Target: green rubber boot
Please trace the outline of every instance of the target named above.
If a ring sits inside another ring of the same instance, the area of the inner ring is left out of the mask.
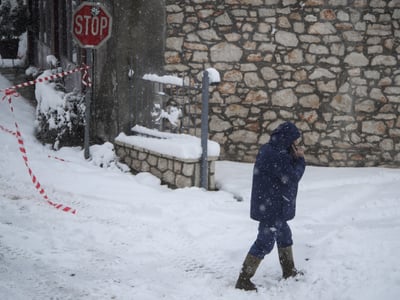
[[[295,267],[294,262],[292,249],[292,245],[288,247],[284,248],[278,248],[278,252],[280,264],[281,264],[282,272],[282,277],[285,279],[292,277],[296,277],[298,275],[303,275],[303,273],[298,271]]]
[[[238,279],[236,283],[235,288],[240,289],[247,291],[253,291],[253,290],[257,291],[257,290],[256,286],[249,280],[255,275],[255,273],[262,259],[256,257],[250,254],[247,254],[247,255],[244,262]]]

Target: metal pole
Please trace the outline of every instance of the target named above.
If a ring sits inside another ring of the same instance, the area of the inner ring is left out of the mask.
[[[133,129],[133,120],[134,116],[133,107],[133,100],[134,102],[133,95],[133,78],[134,74],[133,63],[133,58],[131,54],[130,59],[130,64],[128,73],[129,83],[129,128],[129,135],[131,132],[132,127]]]
[[[95,79],[93,78],[93,74],[95,74],[94,69],[93,56],[94,50],[90,49],[87,49],[86,52],[87,65],[91,67],[88,69],[89,75],[93,82],[92,83],[92,87],[87,87],[87,92],[85,98],[85,117],[84,140],[84,158],[89,160],[90,156],[90,126],[91,110],[90,105],[91,107],[92,95],[92,89]]]
[[[208,109],[209,91],[209,80],[208,71],[203,71],[202,88],[202,102],[201,125],[201,145],[202,149],[201,164],[201,187],[207,189],[208,189],[208,156],[207,152],[208,134],[208,113],[209,107]]]

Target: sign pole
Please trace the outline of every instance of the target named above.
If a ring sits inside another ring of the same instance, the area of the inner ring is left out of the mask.
[[[86,108],[85,111],[84,147],[84,155],[85,159],[90,158],[90,131],[91,109],[91,105],[93,101],[93,95],[95,79],[93,76],[95,73],[95,49],[101,46],[111,37],[112,25],[112,17],[105,7],[99,2],[93,2],[83,1],[73,13],[72,28],[72,35],[80,46],[87,49],[86,52],[86,64],[92,67],[88,70],[91,78],[93,78],[93,82],[92,86],[87,87],[85,99]]]
[[[91,105],[93,93],[93,87],[94,81],[93,74],[95,74],[94,69],[93,58],[93,54],[94,50],[92,49],[87,49],[86,51],[86,55],[87,65],[91,66],[93,67],[88,70],[90,78],[92,78],[92,86],[88,86],[87,88],[87,92],[85,96],[85,116],[84,139],[84,158],[89,160],[90,156],[90,129],[91,123],[90,125],[91,113]]]

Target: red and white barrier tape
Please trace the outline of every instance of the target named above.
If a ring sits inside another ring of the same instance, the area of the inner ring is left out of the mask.
[[[0,125],[0,130],[4,130],[3,131],[8,133],[14,136],[18,135],[17,134],[17,133],[9,129],[4,127],[5,126]],[[48,158],[50,158],[64,162],[71,162],[69,161],[59,157],[48,155]]]
[[[1,130],[14,136],[18,135],[17,134],[17,133],[9,129],[4,127],[5,126],[0,125],[0,130]],[[69,161],[59,157],[48,155],[48,158],[50,158],[65,162],[69,162]]]
[[[41,83],[63,77],[80,71],[84,71],[84,73],[82,76],[82,84],[88,87],[91,87],[91,80],[87,71],[90,67],[86,65],[84,65],[68,71],[61,72],[48,76],[41,77],[35,80],[28,81],[23,83],[12,86],[4,90],[0,90],[0,92],[5,92],[6,94],[10,92],[10,90],[15,90],[18,88],[27,87],[33,85],[37,83]]]
[[[72,214],[76,214],[76,210],[70,207],[65,205],[52,202],[47,195],[37,178],[33,173],[29,165],[25,147],[21,133],[18,124],[15,120],[16,133],[0,125],[0,129],[16,136],[19,145],[19,149],[21,153],[26,167],[34,185],[37,190],[42,196],[48,204],[52,206],[65,212],[71,212]],[[25,87],[36,84],[36,83],[48,81],[56,78],[60,78],[78,71],[83,71],[85,72],[82,78],[82,83],[86,86],[91,87],[91,82],[90,78],[87,73],[89,66],[85,66],[73,69],[73,70],[58,73],[53,75],[40,78],[36,80],[30,81],[15,85],[4,90],[0,90],[0,91],[5,93],[1,101],[8,99],[9,107],[14,118],[16,120],[14,113],[14,109],[12,103],[12,96],[16,96],[17,94],[15,90],[16,88]]]
[[[69,162],[71,161],[65,160],[65,159],[54,156],[48,155],[48,158],[50,158],[64,162]]]
[[[84,73],[83,73],[81,81],[83,85],[85,85],[87,87],[92,87],[92,82],[90,77],[88,71],[87,71],[89,67],[85,65]]]
[[[13,131],[1,125],[0,124],[0,129],[3,130],[3,131],[13,135],[16,136],[16,132]]]
[[[23,139],[17,122],[15,122],[16,132],[16,137],[19,145],[19,149],[21,153],[26,167],[31,178],[32,182],[37,190],[39,192],[49,205],[51,205],[58,209],[60,209],[65,212],[70,212],[75,215],[76,210],[62,204],[55,203],[50,200],[37,178],[33,173],[32,169],[29,165],[27,154]],[[12,97],[11,99],[12,94],[8,93],[3,96],[2,100],[8,99],[10,109],[13,115],[15,121],[14,109],[12,103]]]

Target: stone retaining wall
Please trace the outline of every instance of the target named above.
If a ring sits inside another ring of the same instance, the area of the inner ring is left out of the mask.
[[[272,130],[284,120],[291,120],[302,130],[307,160],[310,164],[336,166],[373,166],[377,165],[400,166],[400,68],[400,0],[228,0],[222,1],[192,0],[178,1],[166,0],[167,22],[167,33],[165,57],[167,73],[186,74],[200,78],[202,71],[209,67],[216,68],[221,74],[222,82],[212,90],[210,102],[210,137],[221,145],[221,159],[253,162],[259,146],[267,141]]]
[[[173,188],[181,188],[194,186],[201,187],[200,174],[201,166],[200,159],[186,159],[174,157],[168,155],[162,154],[143,148],[118,141],[114,141],[114,143],[116,154],[120,159],[130,167],[133,172],[148,172],[161,179],[162,182]],[[219,157],[208,157],[208,190],[216,190],[215,177],[215,162]]]

